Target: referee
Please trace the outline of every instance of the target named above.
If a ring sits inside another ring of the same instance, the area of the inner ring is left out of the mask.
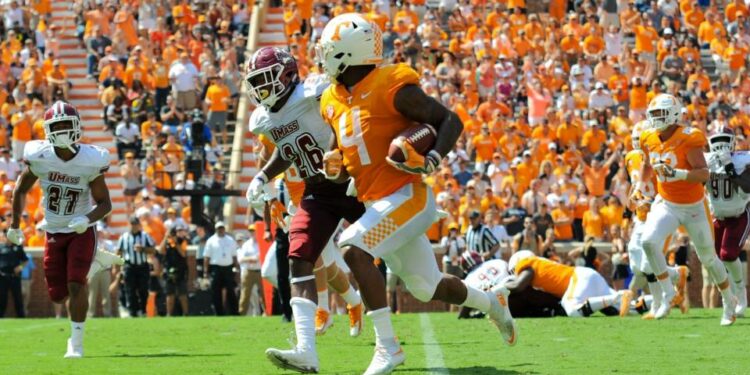
[[[149,265],[147,261],[148,255],[155,252],[155,242],[146,232],[142,231],[141,224],[138,218],[134,217],[130,219],[130,231],[123,233],[118,240],[117,249],[117,254],[123,258],[125,262],[122,272],[117,277],[124,277],[124,284],[127,307],[131,317],[136,317],[145,315],[145,311],[148,295],[148,285],[150,274]]]
[[[479,211],[475,210],[469,214],[471,225],[465,234],[467,250],[478,253],[486,260],[490,259],[494,257],[499,248],[499,242],[492,232],[491,229],[483,224],[481,214]]]
[[[204,277],[208,277],[209,271],[211,276],[211,285],[213,297],[213,304],[216,314],[220,316],[225,315],[238,315],[238,301],[235,292],[236,283],[233,267],[237,265],[237,260],[236,258],[238,246],[234,239],[226,234],[225,224],[221,221],[215,224],[216,233],[207,240],[204,250]],[[222,292],[226,288],[226,298],[227,306],[229,311],[225,313]]]
[[[25,318],[24,304],[22,294],[21,273],[28,261],[28,258],[22,246],[18,246],[11,243],[5,237],[5,231],[1,231],[0,237],[0,318],[4,317],[7,305],[9,291],[13,296],[14,305],[17,317],[21,318]]]

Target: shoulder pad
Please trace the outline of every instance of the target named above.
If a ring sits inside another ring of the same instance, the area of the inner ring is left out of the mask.
[[[26,143],[24,147],[23,154],[23,161],[26,163],[32,162],[38,160],[43,153],[48,150],[51,145],[48,141],[42,140],[33,140]]]
[[[302,83],[304,90],[304,96],[310,98],[314,98],[318,101],[323,92],[330,84],[330,80],[324,75],[319,74],[315,74],[310,76]]]
[[[251,114],[248,125],[249,131],[256,135],[264,133],[264,124],[267,118],[267,112],[266,108],[262,106],[257,106]]]
[[[82,144],[80,152],[84,152],[85,159],[87,163],[93,167],[99,168],[98,169],[101,174],[105,172],[109,169],[110,163],[110,155],[108,150],[104,148],[97,145],[89,144]]]

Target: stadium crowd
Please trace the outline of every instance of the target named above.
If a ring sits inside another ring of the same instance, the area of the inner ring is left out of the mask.
[[[578,262],[602,269],[602,263],[611,263],[613,282],[621,288],[628,274],[626,246],[629,235],[629,210],[625,207],[630,186],[623,157],[631,148],[630,133],[634,123],[645,118],[647,102],[660,92],[672,93],[684,101],[684,123],[703,130],[719,126],[732,127],[738,136],[737,150],[747,150],[750,127],[750,83],[746,58],[750,44],[749,11],[743,0],[645,0],[549,1],[543,7],[520,0],[490,2],[455,0],[398,2],[287,0],[282,3],[288,48],[298,60],[302,77],[316,72],[314,45],[328,19],[345,12],[361,12],[381,28],[386,61],[408,63],[422,75],[422,89],[461,116],[465,129],[462,138],[436,174],[425,177],[434,190],[441,209],[449,214],[429,229],[430,240],[446,245],[445,272],[458,272],[459,253],[470,247],[489,258],[524,249],[552,258],[562,256],[554,250],[571,241],[586,242]],[[158,247],[174,234],[203,245],[214,228],[191,225],[188,200],[157,197],[154,190],[223,185],[221,165],[228,144],[227,122],[233,120],[241,87],[244,52],[249,24],[249,6],[244,1],[74,1],[76,35],[86,51],[86,73],[98,86],[105,128],[116,136],[128,211]],[[2,1],[0,57],[0,215],[7,218],[12,185],[18,173],[24,142],[44,138],[42,115],[47,103],[70,96],[71,86],[60,60],[60,27],[49,22],[51,1]],[[40,190],[38,186],[29,196],[22,225],[30,246],[42,245]],[[673,262],[687,262],[687,236],[675,236]],[[221,198],[211,198],[206,211],[212,220],[221,220]],[[611,242],[612,252],[591,252],[591,240]],[[184,160],[200,160],[197,168]]]

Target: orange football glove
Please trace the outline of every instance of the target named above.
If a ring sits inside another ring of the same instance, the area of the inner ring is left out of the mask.
[[[422,155],[415,150],[412,145],[407,142],[402,138],[398,143],[403,153],[406,157],[404,162],[398,162],[394,161],[388,157],[385,158],[387,162],[394,167],[410,174],[429,174],[435,171],[439,165],[442,157],[437,151],[433,150],[429,151],[426,155]]]
[[[270,214],[271,218],[276,224],[280,228],[286,230],[287,225],[284,219],[285,214],[287,213],[286,209],[282,203],[279,200],[275,199],[270,202]]]

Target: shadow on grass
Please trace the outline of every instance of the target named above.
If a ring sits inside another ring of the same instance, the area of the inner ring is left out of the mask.
[[[519,371],[504,369],[500,369],[484,366],[472,366],[470,367],[440,369],[442,368],[414,368],[398,369],[399,374],[400,373],[412,372],[421,374],[430,373],[435,373],[448,372],[452,375],[480,375],[484,374],[489,375],[510,375],[533,374],[537,374],[536,372],[530,371]]]
[[[98,356],[86,356],[86,358],[174,358],[207,357],[223,357],[230,356],[230,354],[221,353],[213,354],[196,354],[174,353],[166,353],[144,354],[128,354],[124,353],[122,354],[118,354]]]

